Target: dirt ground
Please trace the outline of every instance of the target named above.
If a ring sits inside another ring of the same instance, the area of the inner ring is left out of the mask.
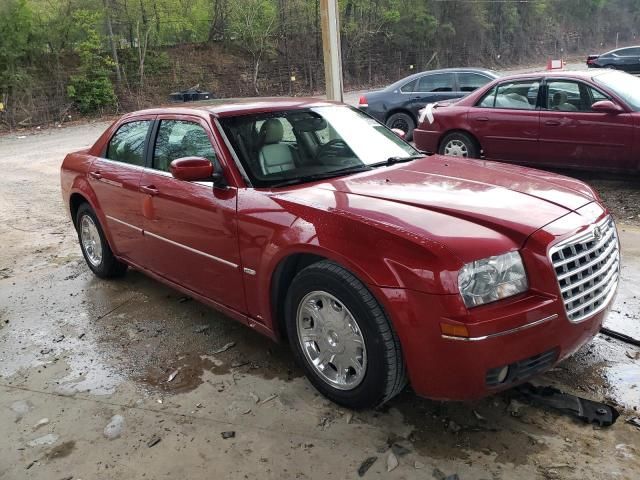
[[[84,264],[76,238],[60,197],[58,171],[65,152],[90,145],[107,125],[98,123],[0,137],[0,405],[0,479],[209,479],[213,478],[334,479],[358,478],[357,468],[368,458],[377,458],[363,478],[426,479],[457,473],[460,479],[640,479],[640,429],[627,423],[640,406],[640,349],[600,335],[564,363],[536,380],[579,395],[616,404],[622,415],[611,428],[595,428],[553,411],[511,402],[509,392],[473,404],[441,403],[418,398],[409,389],[378,411],[353,412],[340,408],[318,395],[295,365],[286,345],[277,345],[224,316],[132,270],[117,282],[96,279]],[[622,285],[607,325],[640,338],[638,283],[640,279],[640,208],[638,179],[592,179],[619,221],[623,250]],[[393,450],[400,465],[388,473],[387,461]],[[214,353],[232,342],[227,351]]]

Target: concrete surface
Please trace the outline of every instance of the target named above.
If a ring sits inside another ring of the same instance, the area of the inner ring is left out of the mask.
[[[105,128],[104,122],[0,137],[0,427],[0,479],[212,479],[216,478],[331,479],[358,478],[357,469],[367,457],[378,457],[364,478],[429,479],[435,467],[448,475],[458,472],[460,479],[636,479],[640,477],[640,430],[626,423],[640,404],[638,348],[601,336],[536,381],[594,399],[605,399],[618,405],[622,416],[611,428],[597,429],[555,412],[511,403],[507,392],[474,404],[440,403],[418,398],[408,389],[379,411],[351,412],[335,406],[316,393],[294,363],[286,345],[277,345],[216,312],[132,270],[118,282],[95,279],[83,262],[76,237],[60,199],[58,169],[66,152],[90,145]],[[638,307],[637,288],[640,272],[640,230],[620,224],[624,257],[623,280],[609,324],[638,336]],[[395,443],[407,451],[395,447],[400,466],[388,473],[389,445]],[[212,352],[231,341],[236,344],[221,354]],[[223,439],[222,432],[234,431],[236,437]],[[627,188],[638,188],[634,178]]]

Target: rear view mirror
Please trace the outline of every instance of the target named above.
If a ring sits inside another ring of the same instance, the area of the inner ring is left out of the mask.
[[[400,138],[404,140],[406,135],[406,132],[398,128],[391,128],[391,131],[395,134]]]
[[[172,161],[170,165],[170,171],[173,177],[180,180],[186,181],[211,180],[214,175],[214,171],[212,162],[205,158],[199,157],[184,157]]]
[[[595,112],[608,113],[620,113],[624,111],[622,107],[609,100],[603,100],[595,102],[591,106],[591,110]]]

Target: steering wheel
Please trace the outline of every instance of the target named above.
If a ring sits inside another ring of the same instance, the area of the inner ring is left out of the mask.
[[[318,159],[325,155],[337,156],[341,151],[350,151],[350,147],[348,145],[344,140],[340,139],[333,139],[318,148],[315,158]]]

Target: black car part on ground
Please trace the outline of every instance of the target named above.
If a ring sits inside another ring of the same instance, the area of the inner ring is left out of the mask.
[[[603,327],[599,330],[602,334],[636,346],[640,346],[640,340],[622,333]]]
[[[603,427],[613,425],[619,416],[618,411],[612,406],[602,403],[586,399],[562,392],[554,387],[548,386],[535,386],[530,383],[525,383],[515,388],[513,392],[517,398],[524,401],[532,404],[550,407],[573,416],[589,424],[595,423]]]
[[[178,92],[171,93],[169,96],[170,101],[175,102],[187,102],[203,100],[208,100],[216,97],[212,93],[200,90],[196,88],[191,88],[189,89]]]

